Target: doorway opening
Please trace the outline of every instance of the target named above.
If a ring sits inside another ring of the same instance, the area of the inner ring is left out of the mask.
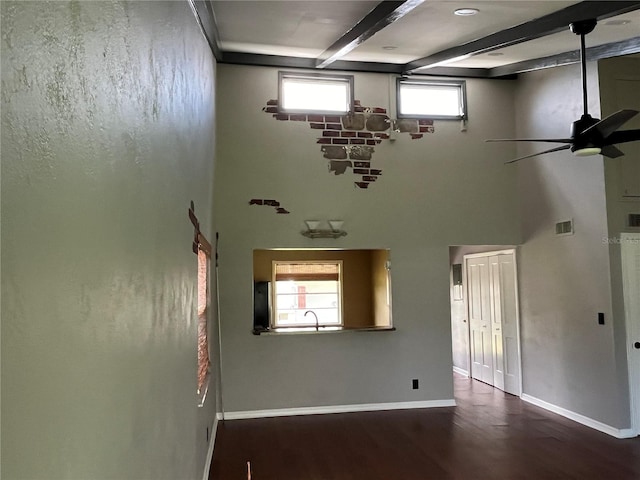
[[[522,381],[520,356],[520,339],[516,252],[514,246],[450,246],[450,286],[453,369],[455,373],[480,381],[508,393],[518,396],[522,395]]]

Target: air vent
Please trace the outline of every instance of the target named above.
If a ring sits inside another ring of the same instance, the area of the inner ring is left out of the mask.
[[[631,227],[635,227],[640,228],[640,213],[632,213],[628,215],[628,226]]]
[[[564,221],[558,222],[555,225],[555,231],[556,235],[571,235],[574,233],[572,220],[568,220]]]

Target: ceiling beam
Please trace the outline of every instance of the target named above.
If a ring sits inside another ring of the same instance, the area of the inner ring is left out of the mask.
[[[514,63],[489,69],[489,77],[494,78],[548,68],[572,64],[580,62],[580,51],[576,50],[551,56]],[[586,49],[586,57],[587,61],[596,61],[602,59],[640,53],[640,37],[635,37],[627,40],[591,47]]]
[[[268,55],[248,53],[224,51],[222,64],[233,64],[274,67],[279,68],[292,68],[315,69],[315,58]],[[397,64],[370,62],[342,61],[335,61],[327,67],[327,70],[336,70],[350,72],[360,72],[394,74],[398,75],[402,73],[403,64]],[[436,67],[416,76],[428,76],[472,78],[489,78],[489,69],[476,68],[444,67]],[[496,79],[512,79],[516,76],[501,75]]]
[[[222,52],[220,48],[220,42],[216,19],[211,2],[211,0],[187,0],[192,10],[203,35],[209,44],[213,54],[217,61],[222,61]]]
[[[426,0],[406,0],[404,1],[382,1],[353,27],[319,56],[315,62],[315,68],[325,68],[357,47],[376,33],[392,23],[406,15]]]
[[[506,29],[468,43],[441,51],[423,58],[407,63],[404,67],[404,73],[414,73],[418,70],[439,66],[453,61],[528,41],[568,29],[569,24],[573,22],[593,18],[600,20],[639,9],[640,1],[583,1],[534,20]]]

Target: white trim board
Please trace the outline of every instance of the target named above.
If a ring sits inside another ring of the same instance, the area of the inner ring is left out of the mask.
[[[418,401],[386,403],[341,405],[329,406],[307,407],[262,410],[225,412],[225,420],[261,418],[285,416],[310,415],[322,414],[345,413],[407,409],[431,408],[456,406],[455,399],[446,399],[442,400]]]
[[[212,460],[214,449],[216,437],[218,422],[221,415],[220,413],[217,413],[213,423],[211,433],[208,450],[205,462],[205,466],[203,476],[203,480],[209,480],[209,477]]]
[[[636,436],[632,429],[618,429],[585,416],[547,402],[527,394],[523,394],[521,397],[522,400],[557,414],[581,424],[620,439],[631,438]]]
[[[457,373],[466,377],[469,377],[469,372],[459,367],[453,366],[453,372]]]

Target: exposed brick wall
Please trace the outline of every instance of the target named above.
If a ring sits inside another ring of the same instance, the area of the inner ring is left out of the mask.
[[[275,208],[277,214],[289,214],[290,212],[285,209],[285,208],[281,206],[280,202],[275,200],[269,199],[254,199],[249,200],[249,205],[268,206]]]
[[[359,100],[354,100],[354,112],[343,116],[314,114],[287,114],[279,113],[277,100],[272,99],[267,101],[263,111],[271,114],[276,120],[285,121],[308,122],[310,128],[319,132],[317,143],[321,145],[321,150],[324,158],[329,160],[328,169],[335,175],[345,174],[349,168],[354,175],[361,177],[353,183],[356,187],[365,189],[382,175],[382,169],[370,168],[375,146],[384,140],[389,141],[391,137],[389,131],[408,134],[411,139],[422,139],[425,133],[434,133],[433,121],[426,119],[405,119],[393,120],[388,117],[386,109],[381,107],[364,107]]]

